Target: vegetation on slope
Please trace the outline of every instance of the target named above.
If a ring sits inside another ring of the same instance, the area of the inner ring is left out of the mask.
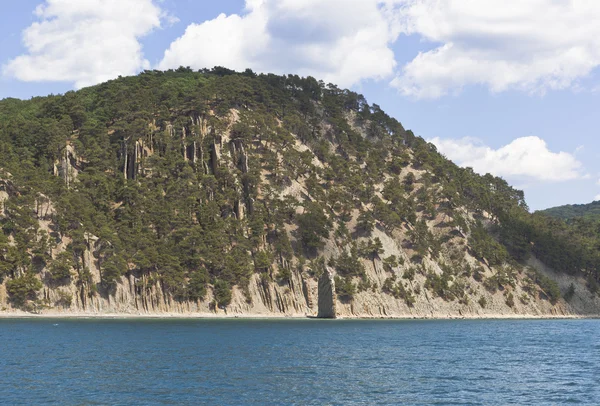
[[[595,201],[588,204],[565,205],[551,208],[540,211],[540,212],[552,217],[554,217],[566,220],[572,220],[578,218],[582,218],[586,220],[596,221],[600,221],[600,201]]]
[[[86,295],[109,295],[123,275],[133,275],[160,286],[176,300],[202,300],[212,287],[216,304],[227,306],[234,284],[245,290],[253,273],[284,283],[298,266],[318,276],[325,266],[324,245],[332,239],[344,250],[340,256],[327,258],[327,264],[336,269],[340,296],[350,299],[356,291],[372,288],[359,259],[384,260],[389,268],[395,267],[396,258],[381,258],[381,243],[374,239],[358,247],[357,235],[369,237],[376,226],[391,235],[405,229],[414,266],[404,279],[419,271],[429,276],[427,288],[450,300],[460,300],[466,293],[452,280],[462,273],[477,276],[459,258],[440,275],[429,274],[421,262],[461,246],[490,266],[514,265],[533,254],[559,271],[587,275],[592,286],[600,279],[597,235],[582,233],[576,227],[540,214],[529,215],[522,192],[512,188],[502,179],[460,168],[442,156],[436,149],[356,93],[310,78],[234,72],[221,67],[197,72],[182,67],[175,71],[151,71],[58,96],[0,101],[0,188],[10,197],[4,201],[0,218],[0,278],[8,278],[7,289],[16,306],[34,298],[41,285],[36,275],[43,275],[45,284],[55,286],[76,283]],[[392,277],[382,289],[411,303],[412,293]],[[99,285],[92,282],[86,250],[91,251],[102,278]],[[444,233],[434,233],[429,224],[441,215]],[[62,253],[56,254],[57,243],[65,242]],[[354,231],[348,226],[356,219]]]

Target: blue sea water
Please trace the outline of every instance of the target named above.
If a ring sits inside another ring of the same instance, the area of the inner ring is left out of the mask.
[[[340,404],[453,404],[458,405],[481,404],[600,404],[600,320],[361,321],[357,320],[128,320],[0,319],[0,404],[121,405],[242,404]]]

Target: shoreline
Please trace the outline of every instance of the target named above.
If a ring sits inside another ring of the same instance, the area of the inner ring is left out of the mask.
[[[32,313],[19,311],[4,312],[0,312],[0,319],[95,319],[118,320],[150,319],[161,320],[220,320],[230,319],[251,320],[315,320],[317,316],[300,314],[283,315],[273,314],[226,314],[204,313],[142,313],[138,314],[128,313],[98,313],[76,312],[71,313],[59,312]],[[600,315],[535,315],[513,314],[484,314],[482,315],[425,315],[421,316],[415,315],[371,316],[339,316],[334,319],[319,319],[322,320],[437,320],[523,320],[600,319]]]

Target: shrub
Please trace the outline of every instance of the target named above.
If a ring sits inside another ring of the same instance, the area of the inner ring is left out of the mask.
[[[506,301],[505,301],[507,305],[508,306],[512,308],[515,305],[513,293],[509,293],[507,296]]]
[[[71,293],[67,291],[59,290],[58,293],[59,297],[55,304],[61,306],[65,308],[69,308],[72,304],[73,297]]]
[[[255,271],[259,272],[263,272],[267,271],[270,267],[273,261],[273,256],[269,252],[260,250],[256,253],[254,257],[254,265]]]
[[[37,291],[41,289],[43,286],[40,280],[32,273],[27,273],[22,276],[11,280],[6,283],[6,288],[12,302],[18,306],[23,306],[27,300],[35,300],[37,297]]]
[[[352,281],[350,277],[341,277],[336,275],[334,279],[335,281],[335,288],[337,296],[343,301],[348,301],[352,300],[356,292],[356,287]]]
[[[188,295],[191,300],[203,300],[205,297],[207,291],[206,286],[209,280],[207,271],[205,269],[201,269],[196,271],[191,274],[188,283]]]
[[[385,271],[389,272],[393,272],[393,269],[399,266],[399,263],[396,256],[392,255],[388,257],[383,259],[383,266]]]
[[[288,283],[290,280],[292,276],[291,270],[290,269],[286,267],[281,267],[283,268],[279,268],[279,270],[277,274],[277,279],[279,283]]]
[[[595,294],[599,292],[600,291],[600,287],[598,283],[595,278],[591,275],[590,275],[587,280],[587,286],[589,290],[592,294]]]
[[[407,269],[404,272],[402,277],[410,281],[413,281],[415,276],[416,272],[415,268],[411,266]]]
[[[229,285],[230,284],[223,280],[217,280],[214,284],[213,291],[214,289],[214,296],[218,306],[220,307],[224,307],[228,306],[231,302],[232,298],[232,294],[231,289]]]
[[[391,295],[397,299],[403,299],[407,305],[407,306],[412,307],[416,300],[414,296],[410,291],[406,289],[401,280],[396,282],[396,275],[386,278],[386,279],[382,287],[383,292]]]
[[[73,267],[73,260],[72,253],[67,251],[63,251],[57,255],[56,259],[52,261],[49,267],[49,271],[51,276],[52,281],[57,282],[68,283],[71,277],[71,270]]]
[[[336,271],[340,276],[344,277],[361,276],[361,277],[365,275],[365,269],[363,265],[360,261],[358,257],[357,253],[355,249],[351,249],[350,255],[346,250],[342,250],[340,256],[335,259],[332,257],[329,262],[330,266],[335,267]]]
[[[544,275],[540,272],[536,270],[533,275],[534,280],[548,299],[552,304],[556,304],[561,297],[560,290],[558,285],[555,281]]]
[[[563,296],[566,301],[570,301],[574,296],[575,292],[575,287],[573,283],[571,283],[569,287]]]
[[[483,296],[482,295],[478,301],[479,305],[483,308],[485,308],[487,304],[487,301],[485,297]]]
[[[298,216],[299,236],[304,248],[311,253],[321,248],[324,245],[323,238],[328,238],[332,226],[331,222],[324,213],[319,205],[312,203],[307,205],[306,212]]]

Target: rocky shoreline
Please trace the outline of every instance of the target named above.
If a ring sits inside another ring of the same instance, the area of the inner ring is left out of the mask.
[[[267,319],[279,320],[300,319],[318,319],[316,315],[289,314],[291,315],[246,313],[246,314],[233,313],[228,314],[224,312],[214,313],[105,313],[79,312],[58,312],[54,311],[35,313],[20,311],[1,311],[0,319],[42,319],[46,318],[67,319],[183,319]],[[348,315],[323,319],[338,320],[515,320],[519,319],[528,320],[559,319],[600,319],[600,315],[546,314],[488,314],[446,315],[439,314],[435,315],[400,315],[378,316],[356,316]]]

